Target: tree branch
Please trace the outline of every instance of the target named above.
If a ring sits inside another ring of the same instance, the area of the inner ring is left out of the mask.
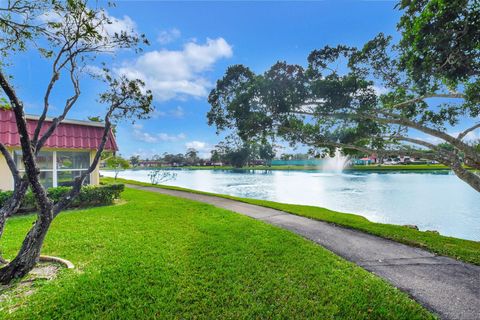
[[[465,130],[461,133],[458,135],[457,139],[459,140],[463,140],[463,138],[471,132],[476,130],[476,129],[480,128],[480,123],[477,123],[477,124]]]
[[[80,192],[84,181],[86,177],[94,171],[97,166],[111,131],[111,126],[110,117],[114,110],[111,108],[105,117],[105,126],[101,142],[96,152],[94,159],[87,170],[83,172],[80,176],[76,178],[74,184],[72,188],[66,196],[61,199],[58,203],[54,205],[53,209],[53,213],[54,217],[59,214],[62,210],[66,208]]]
[[[37,202],[42,211],[46,212],[50,211],[51,202],[48,198],[45,190],[39,180],[38,174],[40,173],[36,163],[34,154],[28,132],[27,123],[24,112],[23,105],[17,96],[15,92],[1,70],[0,71],[0,86],[3,90],[9,99],[16,119],[17,127],[20,137],[21,146],[23,155],[23,160],[28,179],[31,186],[34,191],[34,195]]]
[[[76,66],[73,60],[71,62],[70,79],[74,88],[74,95],[70,97],[66,100],[64,109],[61,115],[53,119],[52,122],[46,131],[38,141],[36,144],[35,149],[36,155],[40,151],[43,146],[56,129],[65,118],[78,99],[80,95],[80,87],[78,78],[75,73]]]
[[[60,74],[60,70],[57,69],[57,65],[63,54],[65,52],[66,44],[60,49],[60,50],[55,59],[52,66],[52,75],[48,84],[44,97],[44,106],[43,111],[38,121],[32,140],[33,145],[36,145],[38,140],[41,129],[44,121],[47,115],[49,107],[49,101],[50,95],[55,84],[59,80]]]
[[[391,107],[396,108],[401,108],[417,102],[422,101],[429,98],[453,98],[464,99],[466,95],[459,93],[452,93],[444,94],[428,93],[430,94],[423,95],[403,102],[396,104],[395,104]]]

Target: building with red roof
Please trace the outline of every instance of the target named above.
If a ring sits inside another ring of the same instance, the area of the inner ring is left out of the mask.
[[[68,186],[72,184],[73,180],[90,166],[96,152],[100,145],[104,130],[104,123],[75,120],[64,120],[46,142],[38,156],[37,161],[40,168],[40,179],[45,187]],[[23,170],[22,154],[20,144],[20,139],[13,110],[0,110],[0,140],[12,154],[19,170]],[[0,154],[0,190],[13,190],[13,179],[4,157]],[[114,135],[110,131],[104,151],[116,152],[118,148]],[[32,136],[38,122],[38,116],[26,115],[29,134]],[[86,183],[95,185],[99,183],[99,171],[98,166],[87,179]],[[48,118],[44,122],[41,134],[47,130],[52,119]]]

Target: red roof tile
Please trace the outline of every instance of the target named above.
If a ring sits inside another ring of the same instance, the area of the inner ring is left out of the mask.
[[[85,149],[94,150],[99,148],[103,134],[104,128],[102,124],[93,122],[82,121],[64,120],[57,128],[46,142],[44,147],[51,148],[80,149]],[[9,110],[0,110],[0,142],[7,146],[20,146],[20,141],[15,118],[13,111]],[[114,135],[110,131],[105,148],[106,151],[118,151],[118,147],[116,143]],[[37,118],[33,116],[27,116],[27,123],[29,134],[32,136],[37,124]],[[47,119],[42,128],[41,135],[48,129],[51,120]]]

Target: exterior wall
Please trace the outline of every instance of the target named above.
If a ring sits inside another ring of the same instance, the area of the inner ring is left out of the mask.
[[[100,183],[100,176],[99,172],[100,160],[95,169],[90,175],[90,184],[93,185],[99,185]],[[90,163],[92,163],[94,159],[96,153],[96,149],[94,152],[93,149],[90,153]]]
[[[13,178],[6,162],[6,159],[2,156],[4,155],[0,155],[0,190],[4,191],[7,190],[12,190],[13,188]]]
[[[5,159],[1,154],[0,156],[0,190],[4,191],[13,189],[13,180],[12,176]],[[95,169],[90,175],[90,185],[99,185],[100,181],[99,172],[99,164]],[[81,151],[77,149],[57,149],[45,148],[44,151]],[[90,153],[90,163],[92,162],[96,152],[96,150],[92,150]]]

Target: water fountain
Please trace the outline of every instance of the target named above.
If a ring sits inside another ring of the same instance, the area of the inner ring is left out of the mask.
[[[349,156],[346,156],[342,154],[340,149],[336,148],[335,152],[334,157],[331,157],[327,156],[324,160],[321,167],[321,170],[330,172],[341,173],[343,170],[347,165],[349,161]]]

